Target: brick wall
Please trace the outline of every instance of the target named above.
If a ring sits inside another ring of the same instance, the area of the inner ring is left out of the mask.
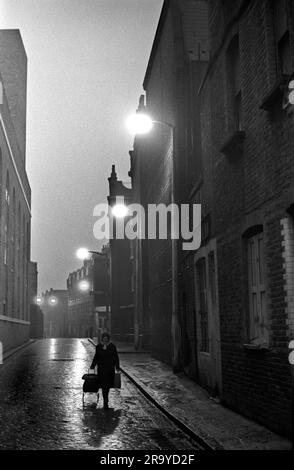
[[[290,436],[291,430],[292,382],[288,356],[289,329],[292,321],[291,289],[289,283],[292,266],[291,249],[293,235],[286,220],[286,209],[292,204],[294,165],[294,120],[281,110],[281,100],[269,109],[261,109],[262,103],[277,79],[273,32],[273,14],[268,1],[263,0],[247,2],[248,8],[233,12],[230,19],[223,10],[223,2],[210,1],[210,22],[212,46],[215,55],[201,92],[203,158],[212,176],[211,182],[213,190],[213,228],[217,241],[222,364],[222,399],[227,405],[278,432]],[[251,349],[245,346],[248,342],[249,302],[246,230],[259,224],[263,225],[266,293],[266,314],[269,331],[269,342],[267,350]],[[235,32],[239,35],[243,122],[245,137],[242,145],[235,148],[229,155],[222,152],[224,142],[232,135],[231,118],[232,110],[229,100],[229,80],[226,51]],[[204,188],[210,179],[204,179]],[[237,21],[229,23],[235,15]]]
[[[151,351],[154,356],[168,363],[172,362],[171,325],[172,302],[171,261],[171,242],[166,240],[148,240],[148,256],[150,287],[149,292],[151,343]],[[168,11],[154,57],[152,65],[152,70],[145,85],[146,89],[146,99],[147,111],[157,120],[175,124],[175,84],[174,80],[175,60],[173,33],[173,24],[171,11]],[[146,151],[147,165],[147,175],[149,175],[149,183],[145,188],[146,192],[144,200],[154,204],[164,203],[168,205],[171,201],[171,186],[173,150],[172,141],[172,132],[170,128],[161,124],[156,125],[148,138],[149,152]]]

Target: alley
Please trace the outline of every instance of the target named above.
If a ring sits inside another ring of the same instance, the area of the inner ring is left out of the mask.
[[[85,407],[82,406],[82,376],[88,369],[94,350],[85,339],[45,339],[37,341],[9,358],[0,367],[0,449],[45,449],[120,450],[130,449],[143,450],[184,450],[195,449],[195,445],[189,441],[183,433],[176,428],[137,391],[136,387],[124,377],[122,390],[112,390],[110,394],[110,410],[104,411],[100,400],[98,410],[96,406],[95,395],[85,394]]]

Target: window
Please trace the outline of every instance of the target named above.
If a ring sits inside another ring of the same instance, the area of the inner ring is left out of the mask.
[[[215,252],[211,251],[208,256],[208,260],[209,278],[209,284],[211,296],[211,300],[214,305],[216,302],[216,281],[215,262],[215,258],[214,253]]]
[[[10,202],[9,183],[9,173],[7,172],[6,182],[5,197],[5,199],[8,206]]]
[[[2,151],[0,147],[0,217],[1,219],[2,209]]]
[[[19,318],[21,317],[21,282],[20,278],[21,268],[21,210],[20,203],[18,203],[18,207],[17,226],[17,253],[16,255],[17,259],[16,264],[17,274],[16,295],[16,301],[17,307],[16,307],[18,319]]]
[[[4,264],[7,265],[8,259],[8,227],[7,222],[6,220],[4,231]]]
[[[274,29],[276,45],[276,58],[277,72],[278,76],[285,75],[290,75],[293,69],[292,64],[292,55],[290,45],[288,22],[287,13],[287,0],[274,0]]]
[[[201,335],[200,342],[200,351],[209,352],[208,322],[208,316],[207,299],[206,276],[206,259],[201,257],[196,264],[196,272],[197,292],[197,296],[198,300],[197,305],[198,312],[197,312],[200,317],[200,331]]]
[[[227,51],[228,67],[228,81],[229,93],[231,104],[230,108],[232,109],[233,123],[235,130],[242,130],[243,126],[242,121],[242,96],[241,91],[240,68],[240,59],[239,42],[239,38],[237,34],[232,40],[229,46]]]
[[[26,235],[27,233],[26,244],[27,244],[26,247],[27,248],[26,251],[27,261],[31,260],[30,259],[30,227],[28,221],[26,224]]]
[[[8,280],[8,267],[6,264],[5,269],[5,301],[4,299],[5,307],[5,311],[7,315],[8,313],[8,295],[9,291]]]
[[[23,314],[22,319],[26,319],[27,308],[26,301],[27,278],[26,275],[26,260],[25,256],[26,250],[26,243],[25,222],[25,217],[23,214],[22,229],[22,257],[23,255],[22,264],[22,280],[23,284],[21,305],[22,305],[23,310]]]
[[[12,304],[11,308],[12,310],[12,316],[14,316],[15,312],[15,285],[16,281],[15,276],[15,253],[16,255],[15,244],[16,221],[16,203],[15,188],[13,188],[13,198],[12,219],[12,227],[11,234],[12,246],[11,267],[12,278],[11,282],[12,286],[12,296],[11,294]]]
[[[7,171],[6,184],[6,188],[5,195],[6,205],[5,212],[6,210],[5,218],[4,239],[4,264],[8,266],[9,260],[9,237],[10,233],[9,204],[10,199],[9,192],[9,174]]]
[[[289,33],[287,32],[281,39],[278,43],[277,48],[277,56],[278,74],[281,75],[290,75],[292,70],[291,55],[290,45],[289,38]]]
[[[268,339],[268,328],[266,314],[266,294],[264,268],[265,264],[264,255],[264,237],[262,231],[247,239],[248,273],[249,307],[249,341],[252,343],[267,343]]]

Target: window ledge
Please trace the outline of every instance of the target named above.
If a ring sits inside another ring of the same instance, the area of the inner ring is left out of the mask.
[[[278,101],[282,101],[285,89],[289,86],[288,85],[290,79],[290,75],[281,75],[283,76],[279,77],[270,91],[264,98],[259,108],[267,111],[271,109]]]
[[[269,346],[264,343],[258,344],[250,343],[246,343],[244,344],[243,345],[244,349],[251,350],[257,350],[264,351],[269,350]]]
[[[235,154],[237,152],[238,152],[242,151],[243,147],[243,143],[245,136],[245,132],[241,130],[237,130],[239,131],[234,131],[221,147],[220,151],[228,157]]]

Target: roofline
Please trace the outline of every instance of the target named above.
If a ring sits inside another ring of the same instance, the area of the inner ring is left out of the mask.
[[[143,89],[146,90],[147,84],[151,71],[153,63],[157,50],[157,48],[159,44],[162,31],[166,16],[170,6],[171,0],[164,0],[164,1],[161,12],[154,39],[152,47],[147,66],[143,83]]]
[[[22,47],[24,56],[25,56],[26,62],[28,61],[27,53],[25,48],[21,32],[19,28],[0,28],[0,34],[1,32],[6,33],[17,33],[19,38],[20,43]]]

